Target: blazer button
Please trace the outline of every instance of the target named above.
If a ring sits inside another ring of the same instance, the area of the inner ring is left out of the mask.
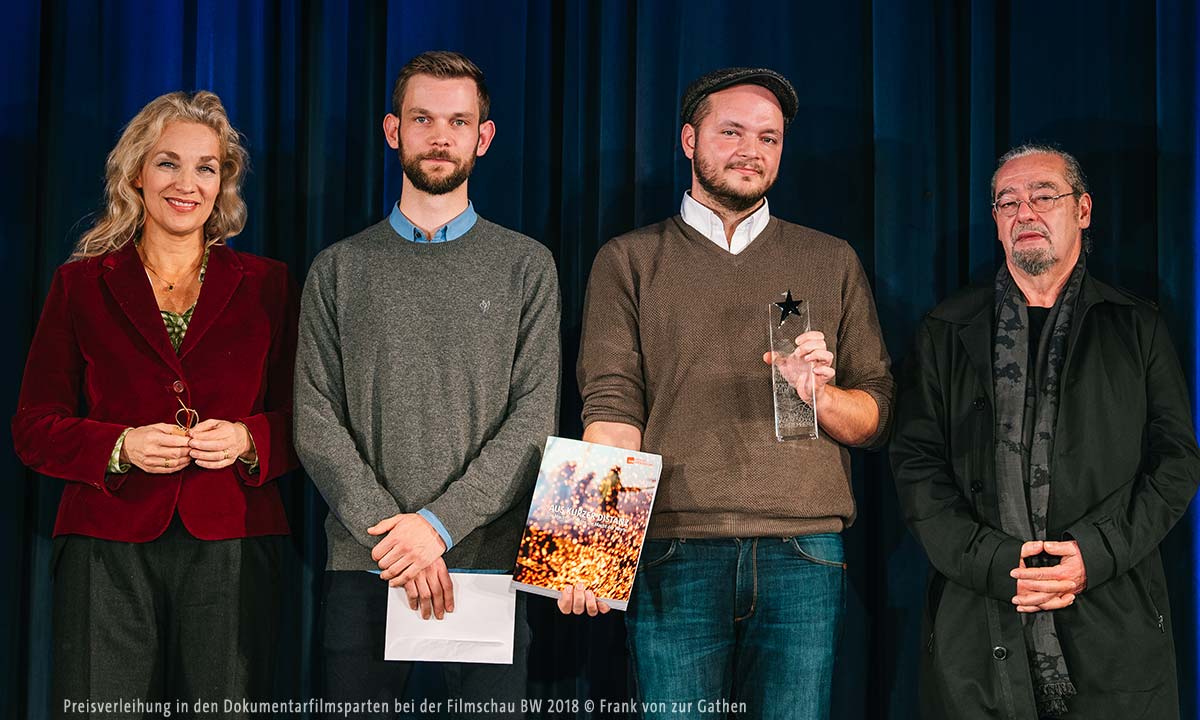
[[[980,494],[983,490],[983,486],[981,482],[976,481],[971,484],[970,488],[973,494]]]
[[[173,383],[172,388],[176,394],[180,394],[184,392],[185,387],[182,381],[177,380]]]
[[[973,408],[978,411],[982,411],[986,406],[986,401],[984,397],[980,396],[975,398],[972,403]]]
[[[1002,646],[995,646],[992,651],[993,658],[999,661],[1005,660],[1007,656],[1007,649]]]

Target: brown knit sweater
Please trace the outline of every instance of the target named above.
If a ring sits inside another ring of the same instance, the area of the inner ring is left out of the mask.
[[[761,359],[768,346],[768,306],[790,289],[794,297],[809,301],[813,329],[822,331],[834,357],[835,385],[869,393],[880,407],[880,429],[867,445],[879,444],[886,436],[893,391],[889,357],[882,340],[870,287],[854,250],[842,240],[774,218],[744,252],[732,256],[676,217],[610,240],[597,254],[587,290],[578,376],[584,403],[583,422],[609,421],[631,424],[643,431],[642,450],[664,456],[663,472],[648,535],[653,538],[776,537],[840,531],[855,519],[848,451],[822,433],[820,440],[777,442],[774,435],[770,369]]]

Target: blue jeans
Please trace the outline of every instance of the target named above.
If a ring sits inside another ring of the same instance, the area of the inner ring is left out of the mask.
[[[627,632],[644,718],[724,717],[753,718],[823,719],[828,717],[833,666],[844,606],[845,572],[842,538],[836,533],[783,538],[680,539],[646,542],[626,618]]]

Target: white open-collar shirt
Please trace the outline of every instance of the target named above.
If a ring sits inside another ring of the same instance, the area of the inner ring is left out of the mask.
[[[726,239],[723,221],[716,213],[694,199],[689,192],[684,192],[680,212],[683,221],[701,234],[732,254],[736,255],[743,251],[766,227],[770,219],[769,204],[765,197],[761,207],[738,224],[729,243]]]

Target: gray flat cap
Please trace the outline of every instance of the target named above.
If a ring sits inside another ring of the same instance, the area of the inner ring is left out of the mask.
[[[771,91],[780,103],[786,127],[795,116],[798,110],[798,97],[792,84],[782,75],[772,70],[765,68],[732,67],[715,70],[704,75],[692,82],[682,95],[680,121],[681,126],[690,122],[697,107],[710,94],[736,85],[747,84],[758,85]]]

